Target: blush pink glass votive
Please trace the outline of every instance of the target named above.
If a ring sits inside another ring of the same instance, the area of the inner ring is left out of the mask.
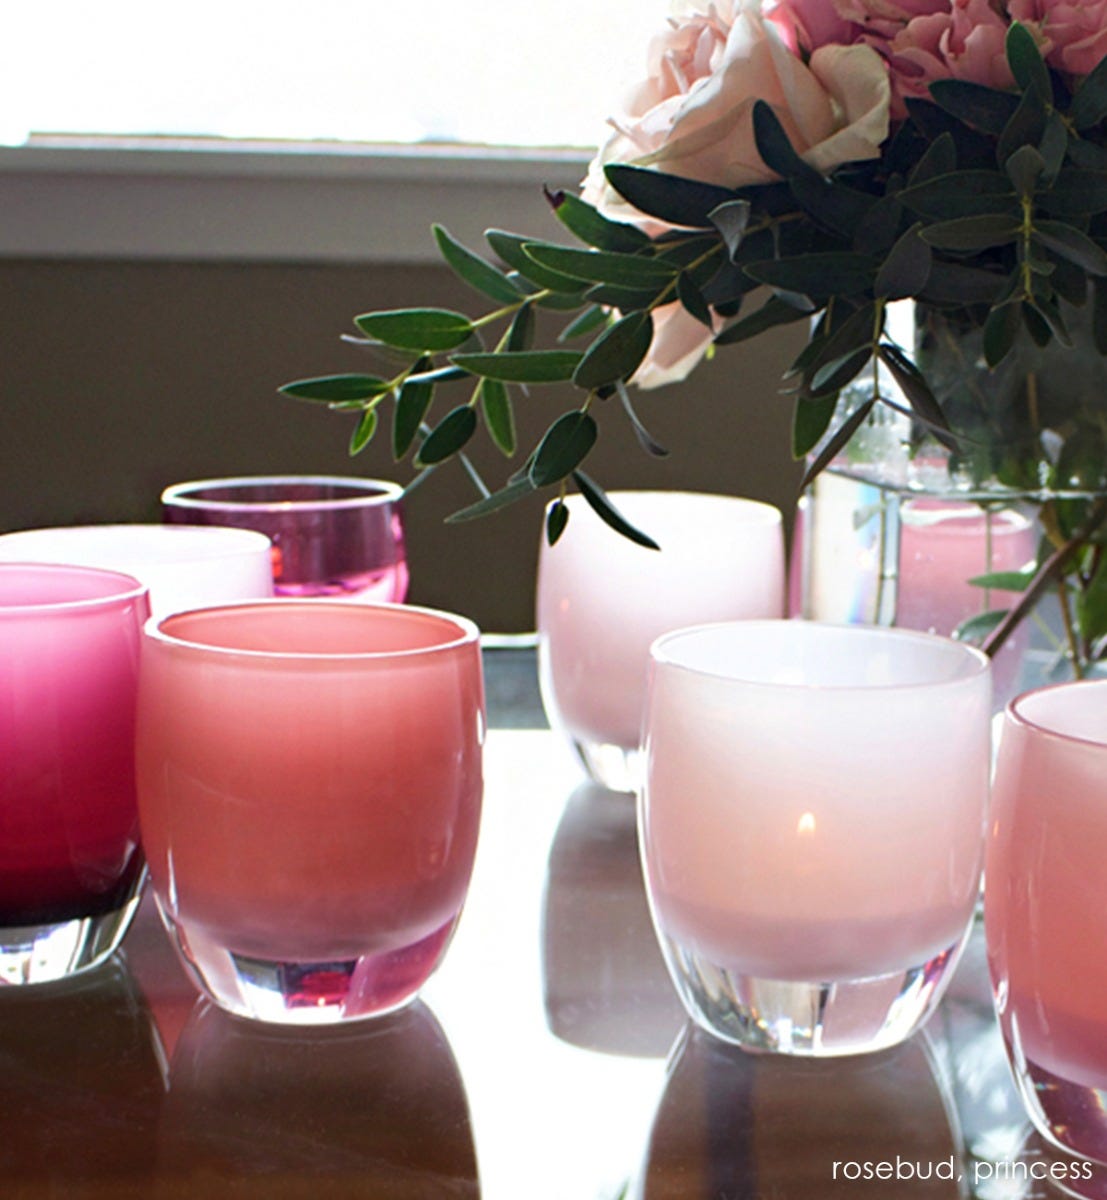
[[[1061,685],[1026,693],[1007,706],[998,755],[986,863],[985,918],[989,963],[997,1012],[1013,1074],[1031,1120],[1044,1137],[1063,1149],[1107,1164],[1107,804],[1107,681]]]
[[[400,486],[386,481],[341,476],[255,476],[187,482],[171,486],[161,496],[166,523],[236,526],[261,532],[271,539],[274,589],[278,596],[309,596],[375,602],[402,602],[407,594],[408,580]]]
[[[653,917],[672,977],[691,1016],[708,1031],[748,1048],[803,1055],[847,1054],[884,1048],[906,1038],[930,1014],[950,976],[971,922],[980,882],[989,773],[990,673],[987,658],[969,646],[926,634],[866,627],[839,627],[799,621],[750,621],[675,631],[654,643],[645,729],[646,777],[639,811],[641,844]]]
[[[0,563],[0,985],[52,981],[100,963],[117,947],[136,909],[144,873],[139,845],[134,773],[134,724],[141,624],[150,612],[145,587],[122,573],[55,565]]]
[[[271,545],[267,537],[254,531],[226,527],[144,524],[112,524],[28,529],[0,535],[0,561],[53,562],[115,570],[135,577],[148,587],[152,615],[159,617],[177,611],[221,603],[272,596]]]
[[[390,1011],[412,999],[445,953],[465,899],[476,846],[482,791],[483,690],[477,628],[463,618],[423,609],[310,600],[273,601],[180,614],[146,626],[139,703],[137,764],[141,826],[155,894],[168,929],[200,985],[219,1005],[239,1015],[286,1023],[331,1023]]]
[[[651,642],[660,635],[675,628],[712,621],[783,616],[784,560],[781,513],[771,505],[728,496],[680,492],[614,492],[610,497],[624,516],[660,544],[660,552],[634,544],[611,530],[578,495],[567,500],[571,518],[562,538],[551,548],[543,541],[539,555],[536,614],[540,679],[545,710],[552,726],[566,734],[591,777],[613,791],[634,791],[640,774],[637,758]]]

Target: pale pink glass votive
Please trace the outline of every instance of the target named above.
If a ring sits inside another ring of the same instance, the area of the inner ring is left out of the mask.
[[[397,1008],[412,999],[444,955],[465,899],[476,846],[482,791],[483,692],[477,628],[465,619],[424,609],[311,600],[273,601],[188,612],[148,623],[144,640],[137,740],[137,766],[141,827],[155,894],[167,927],[198,983],[219,1005],[239,1015],[283,1023],[318,1024],[371,1016]]]
[[[544,706],[551,725],[566,734],[591,777],[614,791],[634,791],[639,777],[638,750],[651,642],[661,634],[680,627],[712,621],[783,616],[784,560],[781,513],[771,505],[727,496],[680,492],[627,492],[612,492],[611,501],[635,525],[659,543],[661,550],[646,549],[614,533],[578,495],[567,499],[571,519],[562,537],[552,549],[543,541],[539,557],[536,612],[540,679]]]
[[[1024,694],[1007,706],[998,755],[986,862],[985,919],[989,962],[998,1016],[1014,1077],[1031,1120],[1046,1139],[1068,1151],[1107,1164],[1107,810],[1107,681],[1061,685]]]
[[[408,578],[400,486],[387,481],[342,476],[256,476],[196,481],[170,486],[161,496],[166,523],[231,526],[256,530],[271,539],[274,588],[278,596],[310,596],[373,602],[402,602],[407,594]]]
[[[857,1053],[891,1046],[912,1033],[932,1011],[950,977],[971,922],[980,882],[989,776],[990,670],[984,654],[958,642],[915,632],[791,621],[724,623],[675,632],[654,643],[645,732],[646,777],[640,807],[640,835],[653,916],[672,977],[690,1015],[710,1033],[751,1049],[813,1056]]]
[[[134,576],[148,587],[152,615],[159,617],[176,611],[241,600],[265,598],[273,594],[269,538],[253,531],[228,528],[146,524],[116,524],[29,529],[0,535],[0,561],[53,562],[119,571]]]
[[[102,962],[120,943],[137,905],[144,874],[139,844],[134,771],[134,725],[141,624],[150,612],[145,588],[135,579],[119,573],[56,565],[0,563],[0,985],[53,981]]]

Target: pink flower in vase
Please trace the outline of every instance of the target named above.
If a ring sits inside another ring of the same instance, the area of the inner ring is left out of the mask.
[[[1107,0],[1009,0],[1008,6],[1011,17],[1026,24],[1036,36],[1050,65],[1075,75],[1087,75],[1107,54]]]

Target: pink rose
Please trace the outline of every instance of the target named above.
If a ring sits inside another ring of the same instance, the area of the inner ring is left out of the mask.
[[[694,318],[678,302],[657,308],[653,313],[654,334],[650,349],[630,381],[642,389],[647,390],[684,379],[702,359],[713,339],[714,333]]]
[[[780,29],[790,49],[794,51],[801,49],[811,51],[829,43],[850,44],[857,40],[861,29],[851,21],[844,19],[835,11],[834,5],[826,0],[777,0],[768,14],[773,23]]]
[[[989,0],[952,0],[946,11],[914,17],[891,39],[888,49],[893,82],[898,94],[926,97],[928,84],[937,79],[953,77],[1001,89],[1011,88],[1014,83],[1006,60],[1005,45],[1008,23],[992,6]]]
[[[759,157],[752,132],[752,107],[759,97],[771,104],[799,153],[824,173],[843,162],[877,157],[889,129],[890,93],[886,69],[879,56],[868,46],[828,46],[817,49],[806,66],[788,47],[776,27],[762,19],[759,0],[739,0],[732,11],[728,5],[714,5],[689,20],[694,37],[678,25],[666,36],[667,52],[651,54],[651,76],[634,94],[626,117],[612,121],[616,131],[591,164],[583,197],[617,219],[629,220],[656,234],[662,223],[643,219],[608,187],[601,171],[607,162],[626,162],[657,167],[665,172],[733,188],[774,178]],[[719,40],[731,14],[724,44]]]
[[[1036,36],[1050,65],[1075,75],[1087,75],[1107,54],[1107,0],[1009,0],[1010,17],[1026,24]]]

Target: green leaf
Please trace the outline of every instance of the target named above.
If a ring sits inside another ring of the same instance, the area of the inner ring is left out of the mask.
[[[537,286],[557,293],[578,294],[583,291],[586,285],[582,280],[540,267],[526,252],[524,246],[535,244],[533,239],[492,228],[485,233],[486,240],[497,255],[506,263]]]
[[[992,610],[974,616],[961,623],[953,633],[955,639],[972,643],[982,642],[1000,623],[1007,614],[1007,610]]]
[[[524,247],[526,254],[541,267],[588,282],[601,283],[634,288],[650,288],[664,286],[675,278],[677,270],[674,266],[657,259],[599,251],[580,250],[541,243],[527,243]]]
[[[865,292],[874,284],[875,264],[869,257],[845,252],[820,252],[778,260],[767,260],[745,264],[745,272],[758,282],[816,299],[826,299],[833,295],[852,295]]]
[[[1008,29],[1005,48],[1008,65],[1021,91],[1034,93],[1044,104],[1052,101],[1052,88],[1048,70],[1033,37],[1026,27],[1016,21]]]
[[[536,321],[534,310],[532,305],[528,303],[521,307],[515,315],[509,328],[503,347],[510,352],[517,352],[531,349],[533,343]]]
[[[604,174],[613,188],[638,211],[679,227],[712,228],[710,213],[720,205],[735,199],[735,194],[727,189],[644,168],[621,164],[612,164],[604,168]]]
[[[393,419],[392,432],[393,454],[395,461],[401,461],[414,441],[431,403],[434,391],[434,383],[410,379],[402,385]]]
[[[347,453],[352,457],[356,455],[369,444],[378,426],[378,415],[375,407],[364,410],[351,435]]]
[[[548,546],[553,547],[561,537],[569,521],[570,511],[565,503],[559,499],[551,505],[547,513],[546,522],[546,535]]]
[[[524,497],[534,493],[535,489],[527,476],[515,479],[502,489],[460,510],[456,511],[445,518],[447,524],[461,523],[497,512]]]
[[[623,409],[631,423],[632,429],[639,444],[651,456],[661,458],[668,457],[669,451],[654,439],[647,430],[638,416],[632,404],[627,387],[620,381],[616,387]]]
[[[867,345],[860,349],[852,351],[821,365],[815,372],[811,380],[809,392],[811,398],[816,399],[830,393],[836,393],[853,379],[871,360],[871,347]]]
[[[716,345],[734,344],[757,336],[773,327],[806,319],[813,310],[810,304],[800,307],[773,295],[765,303],[762,307],[719,333],[714,340]]]
[[[1101,278],[1093,279],[1093,293],[1092,326],[1094,344],[1101,356],[1107,356],[1107,280]]]
[[[833,434],[807,469],[801,482],[801,490],[807,487],[838,454],[847,444],[868,417],[876,403],[875,396],[861,404]]]
[[[440,252],[447,263],[460,278],[482,294],[502,303],[510,304],[520,300],[520,292],[499,269],[454,239],[442,225],[435,224],[432,228]]]
[[[1018,97],[1009,92],[999,91],[980,84],[958,79],[942,79],[929,84],[931,98],[946,111],[965,124],[986,133],[998,136],[1006,126],[1018,105]]]
[[[498,380],[483,378],[478,385],[480,392],[480,402],[485,424],[494,443],[506,457],[512,457],[516,448],[516,435],[512,404],[506,385]]]
[[[573,375],[573,383],[579,388],[593,390],[616,381],[629,379],[642,361],[649,349],[653,338],[653,321],[649,312],[633,312],[615,322],[604,331],[584,354]]]
[[[722,204],[712,211],[709,218],[721,236],[732,261],[734,260],[742,243],[751,216],[751,204],[746,200],[735,200]]]
[[[781,122],[767,101],[755,100],[752,112],[753,131],[759,155],[768,168],[788,180],[812,174],[818,174],[794,149]]]
[[[467,443],[476,431],[477,423],[476,412],[467,405],[462,405],[450,411],[428,435],[420,448],[415,461],[417,466],[431,466],[443,461],[453,455]]]
[[[714,331],[714,322],[710,308],[701,290],[688,272],[682,271],[677,280],[677,296],[684,309],[695,319],[709,329]]]
[[[630,540],[649,549],[660,550],[658,544],[650,537],[632,525],[617,509],[600,486],[583,472],[578,470],[572,473],[572,477],[586,501],[596,514],[611,528]]]
[[[877,297],[892,300],[902,299],[918,295],[925,287],[931,271],[932,255],[930,248],[920,237],[923,224],[917,223],[899,238],[877,273],[873,291]]]
[[[1036,568],[1032,566],[1022,571],[1002,571],[992,572],[976,576],[967,581],[970,585],[984,589],[991,590],[1018,592],[1024,591],[1034,579],[1036,572]]]
[[[1107,254],[1093,241],[1078,230],[1064,223],[1052,221],[1037,221],[1033,227],[1032,239],[1079,266],[1092,275],[1107,276]]]
[[[543,383],[570,380],[582,357],[581,352],[565,350],[540,350],[534,351],[502,352],[454,355],[451,360],[454,364],[475,375],[507,382],[532,383]]]
[[[974,251],[1015,242],[1021,232],[1021,223],[1018,218],[999,215],[985,215],[960,218],[941,222],[925,228],[920,235],[928,244],[944,249],[958,251]]]
[[[1013,347],[1022,326],[1021,312],[1018,304],[1009,303],[992,309],[985,322],[982,335],[985,358],[988,367],[993,369],[1003,360]]]
[[[908,178],[909,186],[914,187],[935,178],[939,178],[955,172],[957,168],[957,157],[956,144],[951,134],[947,132],[942,134],[932,141],[911,168]]]
[[[1052,111],[1047,119],[1046,127],[1038,146],[1038,150],[1042,156],[1045,166],[1043,178],[1044,182],[1052,182],[1060,171],[1067,153],[1069,142],[1069,132],[1064,119],[1059,112]]]
[[[585,293],[585,298],[592,303],[626,312],[652,308],[658,301],[660,292],[665,289],[657,288],[647,289],[625,288],[607,284],[596,284]]]
[[[1017,199],[1009,179],[1005,174],[990,170],[965,170],[931,178],[900,191],[897,197],[902,204],[923,217],[934,220],[943,220],[967,216],[1003,213],[1017,216],[1019,211]]]
[[[996,149],[996,158],[1001,164],[1022,146],[1028,144],[1037,145],[1045,134],[1048,114],[1045,101],[1033,90],[1028,90],[1023,96],[1014,114],[999,139]]]
[[[934,261],[926,287],[919,298],[932,303],[961,305],[980,304],[993,304],[1007,283],[1007,276],[995,272],[954,263]]]
[[[574,471],[592,449],[598,434],[596,423],[590,414],[579,411],[573,411],[562,416],[548,429],[538,447],[530,471],[531,482],[537,487],[552,484],[564,478]]]
[[[599,213],[594,207],[569,192],[561,191],[552,192],[546,188],[545,194],[562,224],[583,242],[600,250],[631,253],[650,245],[650,237],[633,225],[613,221]]]
[[[814,449],[827,430],[836,410],[838,399],[838,393],[829,393],[823,397],[815,399],[798,398],[796,402],[793,415],[792,430],[792,455],[795,460],[801,460]]]
[[[1008,157],[1004,165],[1005,172],[1011,181],[1018,195],[1025,198],[1032,196],[1035,190],[1039,179],[1045,171],[1046,166],[1044,158],[1034,146],[1024,145]]]
[[[587,335],[606,325],[610,319],[606,310],[601,305],[593,305],[582,313],[561,331],[557,340],[563,342]]]
[[[363,401],[390,391],[391,383],[377,377],[363,374],[342,374],[299,380],[284,385],[277,390],[282,394],[298,399],[331,403]]]
[[[1107,116],[1107,58],[1103,58],[1078,86],[1073,101],[1069,115],[1077,130],[1084,131],[1092,129]]]
[[[1107,634],[1107,557],[1103,557],[1100,562],[1087,588],[1077,594],[1076,613],[1081,635],[1085,640],[1094,641]]]
[[[1036,202],[1038,206],[1054,216],[1075,217],[1094,215],[1107,211],[1107,171],[1091,170],[1079,167],[1066,167],[1060,171],[1050,191],[1037,193]]]
[[[354,321],[364,334],[388,345],[410,350],[437,351],[453,349],[467,340],[474,331],[470,318],[448,309],[418,308],[376,312],[359,315]]]

